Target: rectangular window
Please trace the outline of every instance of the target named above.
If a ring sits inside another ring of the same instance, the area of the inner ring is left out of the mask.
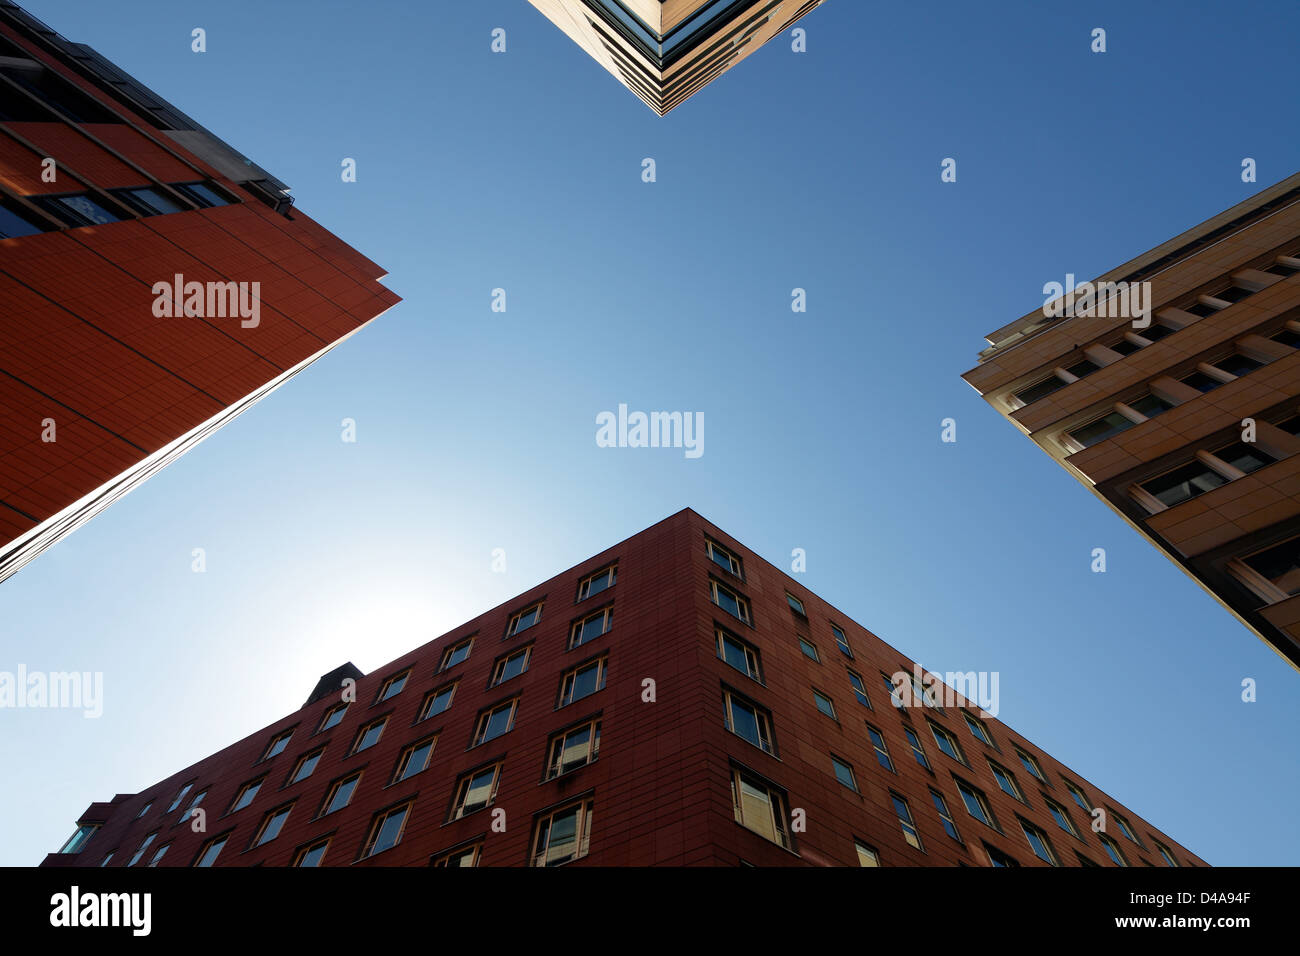
[[[269,744],[262,758],[263,761],[271,759],[285,750],[292,736],[292,730],[281,733],[273,738]]]
[[[785,594],[788,604],[793,611],[800,616],[806,618],[806,612],[803,604],[801,600],[788,592]]]
[[[930,791],[933,803],[940,818],[946,833],[959,843],[962,841],[954,821],[951,816],[944,797],[937,790],[931,789]]]
[[[271,841],[278,835],[288,818],[292,808],[292,804],[270,812],[265,816],[252,845],[256,847]]]
[[[431,864],[436,867],[461,868],[477,867],[480,862],[483,844],[477,843],[470,846],[450,851],[439,856]]]
[[[1180,379],[1181,383],[1203,394],[1207,393],[1222,386],[1224,382],[1219,379],[1210,376],[1198,370]]]
[[[858,792],[854,770],[850,764],[832,754],[830,757],[836,779],[843,785],[854,792]]]
[[[147,865],[149,867],[157,867],[169,848],[169,844],[163,844],[155,853]]]
[[[1053,374],[1030,385],[1019,391],[1013,393],[1015,398],[1024,406],[1029,405],[1066,386],[1066,382],[1054,373]]]
[[[1115,865],[1125,867],[1129,865],[1119,846],[1110,838],[1104,835],[1099,834],[1099,838],[1107,855]]]
[[[1167,507],[1171,507],[1226,484],[1229,480],[1199,461],[1195,461],[1142,483],[1140,487]]]
[[[615,584],[617,575],[617,566],[614,565],[597,572],[583,579],[579,584],[577,601],[581,601],[591,596],[602,592]]]
[[[1111,810],[1110,815],[1116,822],[1124,836],[1138,846],[1142,846],[1141,842],[1127,819],[1115,811]]]
[[[576,667],[565,673],[562,679],[558,706],[562,707],[600,691],[605,686],[607,657],[601,657]]]
[[[148,801],[142,808],[137,815],[136,819],[142,819],[152,806],[152,801]]]
[[[1013,867],[1020,867],[1018,861],[994,847],[984,842],[984,847],[989,857],[991,866],[996,868]]]
[[[910,808],[905,798],[891,791],[890,796],[905,838],[910,845],[919,850],[923,850],[921,839],[915,826]]]
[[[718,582],[711,579],[710,584],[711,599],[713,603],[740,620],[747,624],[751,623],[748,600]]]
[[[571,628],[568,649],[572,649],[597,638],[608,632],[612,626],[613,607],[609,606],[574,622]]]
[[[1158,841],[1153,840],[1155,847],[1167,866],[1172,867],[1178,867],[1179,864],[1169,848]]]
[[[895,768],[892,763],[883,734],[876,728],[868,724],[867,731],[879,764],[887,770],[894,772]]]
[[[381,688],[376,703],[385,701],[395,696],[401,692],[405,685],[411,671],[407,670],[400,674],[392,677],[385,681]]]
[[[247,783],[239,790],[229,812],[233,813],[248,806],[256,796],[263,781],[261,778],[257,780]]]
[[[866,867],[878,867],[881,865],[878,851],[873,847],[860,841],[855,839],[855,848],[857,855],[859,866]]]
[[[1059,861],[1046,833],[1034,825],[1023,819],[1018,818],[1020,825],[1033,853],[1042,860],[1054,866],[1060,866]]]
[[[17,237],[36,234],[44,231],[28,211],[18,208],[16,204],[5,201],[0,203],[0,239]]]
[[[837,646],[841,652],[850,659],[854,657],[846,635],[844,631],[836,625],[832,623],[830,626]]]
[[[862,677],[851,669],[847,671],[849,681],[853,691],[854,695],[858,702],[869,709],[873,709],[868,697],[864,681]]]
[[[522,674],[527,671],[532,647],[531,645],[496,660],[489,686],[496,686]]]
[[[1080,808],[1090,815],[1092,808],[1090,803],[1081,789],[1069,781],[1063,778],[1066,788]]]
[[[446,711],[451,705],[457,684],[451,683],[430,692],[425,699],[419,716],[419,720],[424,720]]]
[[[1065,808],[1049,799],[1044,794],[1044,799],[1048,810],[1053,819],[1060,828],[1071,835],[1078,836],[1077,832]]]
[[[801,651],[805,656],[814,661],[820,663],[819,653],[816,647],[809,641],[803,637],[799,637],[798,641]]]
[[[136,864],[157,836],[157,830],[147,835],[133,855],[128,863],[128,867],[133,866]]]
[[[766,711],[729,691],[724,691],[724,725],[726,729],[770,754],[775,754],[770,718]]]
[[[168,808],[166,812],[169,813],[175,810],[193,786],[193,782],[186,784],[178,793]]]
[[[329,839],[322,839],[298,851],[292,865],[298,867],[317,867],[321,865],[329,844]]]
[[[1027,772],[1045,783],[1046,779],[1036,758],[1021,749],[1016,748],[1017,755]]]
[[[361,778],[361,773],[357,773],[334,783],[330,789],[323,804],[324,810],[321,816],[327,815],[345,807],[349,804],[352,796]]]
[[[551,741],[549,749],[546,778],[551,779],[595,761],[598,756],[601,724],[598,719],[554,736]]]
[[[1013,774],[994,762],[989,761],[990,768],[999,786],[1005,793],[1023,803],[1026,802],[1024,797]]]
[[[477,746],[503,735],[512,729],[518,698],[515,698],[495,706],[480,713],[475,732],[471,746]]]
[[[986,825],[996,829],[992,811],[984,794],[978,789],[958,780],[957,784],[959,792],[970,815]]]
[[[542,612],[543,603],[539,602],[515,614],[511,617],[507,627],[506,636],[510,637],[516,635],[538,623]]]
[[[1250,474],[1270,464],[1274,463],[1277,459],[1253,443],[1236,442],[1223,448],[1217,449],[1212,453],[1214,457],[1246,474]]]
[[[405,748],[399,758],[393,781],[395,783],[409,778],[421,772],[427,768],[436,744],[437,737],[431,737],[410,745]]]
[[[445,651],[439,668],[440,672],[447,670],[469,658],[474,638],[468,638],[452,646]]]
[[[314,771],[324,751],[323,747],[300,757],[291,774],[289,781],[290,786],[309,777]]]
[[[724,570],[743,580],[743,566],[740,558],[710,540],[706,538],[706,549],[710,559]]]
[[[993,746],[993,741],[982,723],[967,712],[963,711],[962,715],[972,735],[988,745]]]
[[[395,846],[400,842],[411,807],[410,802],[383,812],[376,816],[362,851],[361,858],[368,858]]]
[[[790,844],[785,822],[785,804],[783,796],[758,778],[733,768],[731,783],[734,815],[736,822],[789,850]]]
[[[31,200],[73,227],[81,227],[105,224],[119,221],[121,217],[87,194],[62,196],[32,196]]]
[[[1216,368],[1236,377],[1243,376],[1261,367],[1262,363],[1240,353],[1235,353],[1211,364]]]
[[[79,853],[94,834],[99,828],[100,824],[81,824],[58,852],[62,854],[72,854]]]
[[[927,770],[931,769],[920,738],[910,726],[905,726],[903,729],[914,757],[917,763]]]
[[[317,733],[323,732],[332,728],[340,723],[345,715],[348,707],[348,703],[339,703],[328,709],[324,714],[318,728]]]
[[[1173,407],[1172,403],[1152,393],[1148,393],[1133,401],[1125,403],[1129,407],[1148,419],[1154,418]]]
[[[210,867],[214,865],[217,858],[228,839],[229,834],[214,838],[206,843],[194,865],[198,867]]]
[[[555,866],[586,856],[589,848],[593,804],[591,800],[584,800],[543,817],[537,822],[533,843],[532,866]]]
[[[157,189],[149,187],[139,187],[137,188],[113,190],[113,195],[144,216],[149,216],[187,211],[187,209]]]
[[[812,691],[816,708],[825,715],[833,719],[837,719],[835,708],[833,702],[829,697],[814,689]]]
[[[196,182],[181,184],[173,184],[175,188],[183,193],[201,207],[205,208],[230,204],[231,200],[213,184],[209,182]]]
[[[1109,439],[1134,426],[1136,422],[1118,412],[1111,412],[1103,416],[1073,430],[1068,433],[1069,437],[1085,449],[1105,440]]]
[[[735,669],[745,674],[752,679],[761,683],[762,679],[759,661],[759,652],[751,645],[717,626],[715,633],[717,656]]]
[[[931,722],[930,726],[937,745],[942,752],[961,763],[966,762],[958,743],[955,737],[945,729]]]
[[[1258,552],[1242,559],[1246,568],[1263,578],[1267,583],[1287,597],[1300,594],[1300,536]]]
[[[496,795],[502,763],[494,764],[463,775],[458,782],[453,806],[452,819],[459,819],[466,815],[485,808],[493,803]]]
[[[388,718],[384,717],[373,721],[361,728],[349,755],[361,752],[378,743],[386,724]]]

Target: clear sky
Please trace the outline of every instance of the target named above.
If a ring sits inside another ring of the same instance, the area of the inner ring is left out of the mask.
[[[807,53],[776,40],[661,120],[524,0],[276,0],[25,1],[26,7],[72,40],[88,43],[292,186],[298,207],[389,270],[388,284],[406,301],[0,586],[0,669],[103,671],[103,717],[63,711],[0,711],[0,864],[35,864],[61,844],[88,803],[145,787],[300,707],[320,675],[349,660],[368,671],[688,505],[779,566],[806,549],[806,585],[932,671],[1000,671],[1001,719],[1213,864],[1297,864],[1299,676],[961,382],[988,332],[1040,306],[1044,282],[1096,276],[1300,169],[1292,70],[1300,7],[1288,2],[885,4],[832,0],[805,18]],[[597,448],[595,416],[618,407],[705,413],[704,455],[689,460],[680,449]],[[1107,548],[1108,573],[1090,572],[1092,548]],[[1240,182],[1242,158],[1258,161],[1259,183]],[[958,420],[958,442],[940,443],[942,418]],[[1092,28],[1107,29],[1107,53],[1089,52]],[[957,183],[939,181],[943,158],[957,159]],[[207,30],[207,53],[190,52],[192,28]],[[507,30],[507,53],[489,51],[493,28]],[[1244,677],[1258,681],[1258,702],[1240,701]],[[807,313],[791,312],[793,288],[807,289]],[[358,182],[341,182],[343,158],[356,158]],[[507,312],[490,311],[492,289],[506,289]],[[190,571],[195,547],[206,549],[207,572]],[[494,548],[506,549],[507,573],[491,571]],[[357,442],[341,441],[342,419],[356,420]],[[641,181],[645,157],[657,161],[657,182]]]

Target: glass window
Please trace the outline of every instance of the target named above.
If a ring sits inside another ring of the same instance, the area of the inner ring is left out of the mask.
[[[963,712],[963,717],[972,735],[976,737],[986,744],[992,746],[992,740],[984,726],[980,721],[973,717],[968,713]]]
[[[1016,752],[1022,764],[1029,773],[1041,781],[1046,782],[1045,777],[1037,760],[1033,756],[1016,747]]]
[[[326,839],[317,842],[299,851],[292,865],[300,867],[317,867],[321,865],[330,840]]]
[[[445,711],[450,708],[457,684],[453,683],[434,690],[427,695],[420,716],[422,721]]]
[[[1134,426],[1135,422],[1118,412],[1113,412],[1069,432],[1069,436],[1085,449],[1100,442],[1108,439]]]
[[[585,579],[579,584],[578,599],[580,601],[599,593],[611,587],[616,583],[617,571],[617,566],[612,566],[599,571]]]
[[[802,601],[793,595],[787,592],[785,596],[790,607],[793,611],[801,616],[806,617],[806,613]]]
[[[717,656],[735,669],[760,682],[762,681],[758,651],[745,642],[718,627],[715,634],[717,645]]]
[[[1255,444],[1251,443],[1237,442],[1212,452],[1214,456],[1244,473],[1249,474],[1275,462],[1275,458]]]
[[[284,751],[292,736],[292,731],[288,731],[279,735],[272,740],[267,750],[262,759],[267,760],[272,758]]]
[[[233,804],[230,812],[233,813],[248,806],[253,800],[260,789],[261,779],[244,785],[239,792]]]
[[[473,741],[473,746],[477,746],[502,735],[509,731],[513,724],[513,719],[517,698],[501,704],[481,714]]]
[[[585,664],[581,665],[566,673],[562,681],[560,697],[560,706],[565,706],[601,690],[605,685],[605,667],[607,659],[602,657]]]
[[[842,784],[855,792],[858,790],[854,773],[852,766],[846,762],[831,754],[831,760],[836,778]]]
[[[507,636],[513,636],[533,626],[539,621],[543,604],[539,603],[515,614],[510,620],[507,630]]]
[[[272,840],[278,835],[289,816],[292,806],[290,805],[271,812],[264,820],[260,829],[254,841],[254,846],[259,846]]]
[[[209,867],[213,866],[218,856],[228,839],[228,835],[223,835],[208,842],[204,847],[198,859],[195,864],[196,867]]]
[[[603,635],[612,627],[613,607],[607,607],[575,622],[571,630],[569,648],[574,648]]]
[[[924,850],[907,801],[899,795],[891,792],[890,796],[901,826],[905,839],[910,845],[919,850]]]
[[[996,828],[993,819],[992,812],[983,794],[975,788],[959,781],[957,785],[965,805],[970,815],[986,825]]]
[[[991,866],[999,868],[1020,867],[1018,861],[994,847],[985,842],[984,846],[990,860]]]
[[[587,800],[551,814],[539,820],[533,844],[532,866],[550,866],[559,865],[587,855],[589,844],[592,813],[592,801]]]
[[[1126,867],[1129,865],[1118,845],[1110,838],[1104,835],[1099,835],[1100,840],[1107,855],[1115,865]]]
[[[1024,405],[1029,405],[1066,386],[1067,382],[1053,374],[1026,388],[1014,393],[1016,398]]]
[[[116,195],[137,211],[146,216],[183,212],[187,209],[157,189],[145,187],[114,191]]]
[[[531,650],[531,645],[510,654],[496,662],[491,682],[491,686],[496,686],[522,674],[527,671]]]
[[[1149,342],[1154,343],[1173,333],[1175,329],[1157,322],[1153,322],[1145,329],[1136,330],[1136,334]]]
[[[1178,868],[1179,864],[1168,847],[1158,841],[1153,841],[1159,854],[1163,859],[1167,866]]]
[[[1300,538],[1294,538],[1245,558],[1244,563],[1251,569],[1269,581],[1276,587],[1289,596],[1300,594]]]
[[[1045,800],[1049,813],[1060,828],[1069,834],[1077,836],[1077,832],[1065,808],[1050,800]]]
[[[1046,834],[1037,827],[1021,819],[1020,825],[1033,853],[1042,860],[1054,866],[1059,864],[1049,839]]]
[[[446,853],[436,859],[432,865],[436,867],[461,868],[478,867],[483,846],[479,842],[471,846]]]
[[[194,785],[188,782],[180,791],[169,806],[166,812],[169,813],[175,810]]]
[[[594,721],[560,734],[552,739],[548,759],[547,778],[550,779],[593,762],[598,758],[601,721]]]
[[[346,712],[348,705],[345,703],[340,703],[327,710],[324,715],[318,731],[319,733],[332,728],[341,722]]]
[[[865,867],[878,867],[881,865],[878,852],[875,848],[855,839],[855,849],[857,854],[859,865]]]
[[[804,638],[800,637],[798,640],[802,652],[805,656],[814,661],[820,662],[819,653],[814,645]]]
[[[39,233],[44,230],[26,213],[10,207],[8,203],[0,202],[0,239],[17,237]]]
[[[78,195],[55,197],[34,197],[34,201],[46,207],[56,215],[75,226],[90,226],[120,221],[120,217],[89,196],[90,195]]]
[[[867,695],[865,683],[862,677],[854,671],[848,670],[848,678],[854,694],[859,703],[870,709],[872,706]]]
[[[436,738],[430,738],[409,746],[404,750],[399,760],[394,782],[398,782],[409,778],[421,772],[427,768],[436,743]]]
[[[386,724],[387,717],[372,722],[364,727],[359,733],[355,745],[350,753],[354,754],[361,752],[378,743]]]
[[[1124,836],[1137,845],[1142,846],[1140,841],[1126,818],[1112,810],[1110,814],[1120,828]]]
[[[868,724],[867,731],[875,752],[878,763],[887,770],[893,772],[894,768],[883,734],[876,728]]]
[[[136,864],[157,836],[157,830],[146,836],[128,863],[128,867]]]
[[[830,626],[837,646],[841,652],[847,657],[851,659],[854,657],[846,635],[843,630],[833,623]]]
[[[916,762],[927,770],[931,769],[928,759],[924,751],[920,738],[910,726],[905,726],[903,729]]]
[[[1100,367],[1088,359],[1084,359],[1064,369],[1065,371],[1077,378],[1083,378],[1098,370]]]
[[[397,845],[400,841],[411,805],[406,804],[380,814],[374,822],[362,852],[363,858],[372,856]]]
[[[1199,371],[1196,371],[1180,379],[1181,383],[1202,393],[1207,393],[1223,385],[1222,381]]]
[[[323,747],[300,758],[291,776],[289,783],[294,784],[309,777],[313,772],[323,753]]]
[[[169,848],[169,844],[163,844],[155,853],[147,865],[149,867],[157,867]]]
[[[706,550],[711,560],[726,571],[738,577],[743,578],[741,560],[731,553],[710,540],[706,540]]]
[[[931,728],[937,745],[941,751],[951,758],[960,762],[966,763],[955,738],[946,730],[935,725],[931,724]]]
[[[1213,363],[1214,367],[1235,376],[1243,376],[1261,367],[1262,363],[1239,353],[1236,353]]]
[[[746,623],[750,622],[748,603],[744,598],[717,582],[711,580],[710,584],[712,601],[719,607]]]
[[[1086,812],[1091,814],[1091,806],[1081,789],[1068,781],[1065,781],[1066,788],[1078,805]]]
[[[1227,479],[1198,461],[1196,461],[1141,484],[1143,489],[1169,508],[1227,483]]]
[[[404,687],[409,675],[409,670],[387,680],[382,687],[378,698],[378,702],[383,702],[395,696],[401,692]]]
[[[443,671],[447,670],[466,660],[470,655],[473,639],[471,638],[454,645],[445,652],[439,670]]]
[[[1173,407],[1171,403],[1149,392],[1137,399],[1125,404],[1149,419],[1154,418]]]
[[[1024,798],[1013,775],[1002,767],[990,761],[989,764],[993,774],[1000,788],[1006,793],[1019,801],[1024,802]]]
[[[453,812],[453,819],[458,819],[466,815],[491,805],[495,798],[501,766],[499,763],[465,775],[459,782]]]
[[[327,815],[347,806],[353,794],[362,774],[358,773],[335,783],[328,794],[323,815]]]
[[[733,809],[736,821],[747,828],[788,849],[790,845],[785,825],[784,800],[778,792],[761,781],[739,771],[733,771],[732,780]]]
[[[62,854],[72,854],[79,853],[98,829],[99,824],[84,824],[79,827],[58,852]]]
[[[937,812],[948,835],[956,841],[961,842],[961,838],[943,797],[937,790],[931,789],[930,793]]]
[[[724,695],[724,725],[728,730],[768,753],[774,753],[770,720],[765,711],[727,691]]]
[[[230,202],[225,196],[219,193],[209,184],[198,182],[197,183],[175,184],[175,188],[194,200],[200,207],[209,207],[226,205]]]
[[[812,692],[817,709],[827,716],[833,719],[837,719],[833,702],[830,698],[814,689]]]

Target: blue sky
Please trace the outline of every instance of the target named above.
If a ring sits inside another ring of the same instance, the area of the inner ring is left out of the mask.
[[[27,0],[27,8],[71,39],[88,43],[292,186],[299,207],[386,268],[404,303],[0,586],[0,669],[103,671],[105,712],[8,711],[0,741],[0,864],[33,864],[61,844],[88,803],[143,788],[299,707],[320,675],[350,659],[366,672],[687,505],[778,565],[806,549],[806,585],[933,671],[1000,671],[1001,719],[1213,864],[1296,864],[1300,677],[961,382],[989,331],[1039,306],[1045,281],[1093,277],[1300,169],[1300,145],[1282,82],[1300,19],[1294,3],[1041,3],[888,5],[832,0],[805,19],[807,53],[773,42],[661,120],[523,0],[422,4],[391,0],[246,2]],[[704,412],[706,450],[597,448],[594,416],[618,408]],[[1242,157],[1258,160],[1259,184],[1240,182]],[[1092,548],[1107,548],[1109,573],[1090,573]],[[942,418],[958,420],[958,443],[939,442]],[[1107,29],[1107,53],[1089,52],[1092,28]],[[940,183],[942,158],[957,159],[958,182]],[[208,52],[190,52],[192,28],[207,30]],[[507,53],[489,52],[494,27],[507,30]],[[357,159],[358,182],[341,182],[342,158]],[[792,288],[807,289],[808,312],[791,312]],[[1258,681],[1258,702],[1239,700],[1244,677]],[[356,419],[357,442],[340,441],[341,419]],[[505,548],[508,573],[491,572],[492,549]],[[193,548],[206,549],[207,572],[190,572]],[[490,311],[492,289],[506,289],[507,312]],[[657,183],[641,182],[644,157],[656,159]]]

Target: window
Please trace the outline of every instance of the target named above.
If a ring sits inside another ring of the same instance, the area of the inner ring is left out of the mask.
[[[612,626],[613,606],[602,609],[574,622],[571,629],[569,644],[570,650],[607,633]]]
[[[116,851],[110,851],[104,858],[99,865],[99,867],[106,867],[110,863],[114,856]]]
[[[770,754],[775,754],[770,717],[764,710],[729,691],[724,691],[724,725],[726,729]]]
[[[1000,788],[1004,792],[1023,803],[1025,799],[1013,775],[1004,768],[989,760],[990,768]]]
[[[535,866],[555,866],[586,856],[588,852],[593,805],[591,800],[585,800],[545,816],[538,820],[534,837],[531,864]]]
[[[992,746],[993,742],[984,726],[980,721],[963,711],[963,717],[973,736],[979,739],[986,744]]]
[[[1092,809],[1091,805],[1081,789],[1069,781],[1063,779],[1067,790],[1081,809],[1090,814]]]
[[[1277,460],[1273,456],[1256,445],[1238,441],[1213,452],[1214,457],[1246,474],[1250,474]]]
[[[198,806],[205,798],[207,791],[206,789],[197,794],[192,800],[184,813],[188,813]]]
[[[193,782],[186,784],[178,793],[168,808],[166,812],[170,813],[176,809],[187,794],[192,789]]]
[[[719,627],[715,631],[718,657],[734,668],[756,681],[763,682],[759,663],[759,652],[754,647]]]
[[[502,764],[498,763],[473,771],[461,777],[458,783],[453,804],[452,820],[459,819],[466,815],[482,809],[492,804],[495,798]]]
[[[961,763],[966,762],[955,737],[945,729],[935,724],[930,724],[931,729],[937,745],[941,751],[951,758]]]
[[[148,801],[142,808],[137,815],[135,819],[139,819],[143,818],[152,806],[152,801]]]
[[[361,858],[371,857],[399,844],[412,803],[407,803],[383,812],[376,816],[362,851]]]
[[[860,841],[855,839],[855,848],[857,855],[859,866],[866,867],[878,867],[881,865],[878,851],[873,847]]]
[[[813,644],[803,637],[799,637],[798,642],[803,655],[814,661],[820,663],[820,659],[818,650]]]
[[[876,728],[868,724],[867,731],[879,764],[887,770],[894,772],[895,768],[892,763],[883,734]]]
[[[711,599],[716,605],[747,624],[751,623],[748,604],[747,600],[711,578],[710,583]]]
[[[1264,364],[1240,353],[1235,353],[1211,364],[1216,368],[1236,377],[1243,376],[1261,367]]]
[[[724,570],[743,580],[743,566],[740,558],[734,555],[711,540],[706,539],[706,550],[711,560]]]
[[[1121,356],[1126,356],[1138,350],[1140,346],[1125,337],[1108,345],[1107,347]]]
[[[207,842],[202,849],[199,856],[194,865],[198,867],[209,867],[213,866],[219,854],[226,843],[229,835],[225,834]]]
[[[1033,853],[1042,860],[1054,866],[1060,866],[1059,861],[1046,833],[1034,825],[1023,819],[1018,818],[1020,825]]]
[[[419,717],[421,721],[446,711],[451,705],[457,684],[452,683],[429,692],[425,699]]]
[[[318,733],[323,732],[336,726],[341,722],[346,713],[348,705],[347,703],[341,703],[335,705],[327,710],[323,716],[321,723],[317,731]]]
[[[280,832],[292,809],[292,803],[269,813],[264,819],[251,846],[260,846],[274,839]]]
[[[1203,394],[1211,391],[1221,386],[1225,383],[1219,379],[1206,374],[1198,370],[1178,380],[1183,384]]]
[[[350,755],[359,753],[378,743],[387,722],[387,716],[368,723],[359,731]]]
[[[203,208],[230,204],[230,200],[211,183],[201,182],[182,184],[175,184],[174,187]]]
[[[858,702],[869,709],[873,709],[867,694],[864,680],[859,674],[849,669],[847,672],[850,685],[851,685],[854,695]]]
[[[427,768],[436,743],[436,737],[432,737],[408,746],[403,750],[399,758],[393,781],[395,783],[409,778],[421,772]]]
[[[1292,348],[1300,348],[1300,332],[1288,327],[1283,329],[1269,338],[1275,341]]]
[[[531,645],[497,660],[494,666],[490,686],[496,686],[522,674],[527,671],[532,648]]]
[[[515,614],[511,617],[507,627],[506,636],[508,637],[516,635],[533,626],[539,621],[542,611],[542,603],[539,602]]]
[[[1099,838],[1107,855],[1115,865],[1125,867],[1129,865],[1120,848],[1111,838],[1103,834],[1098,834]]]
[[[769,786],[758,778],[733,768],[731,784],[735,821],[786,849],[791,847],[785,824],[785,806],[783,796],[774,788]]]
[[[100,826],[99,824],[81,824],[58,852],[62,854],[75,854],[81,851]]]
[[[1170,867],[1178,867],[1179,864],[1168,847],[1158,841],[1152,840],[1159,854],[1163,859],[1166,865]]]
[[[386,680],[382,686],[377,699],[377,703],[385,701],[397,695],[402,691],[411,671],[408,670]]]
[[[931,768],[919,737],[912,727],[906,726],[902,729],[907,739],[916,762],[924,768],[930,770]]]
[[[1027,772],[1041,781],[1046,782],[1046,779],[1036,758],[1019,748],[1015,748],[1017,755]]]
[[[1134,426],[1136,422],[1118,412],[1111,412],[1069,432],[1068,436],[1085,449],[1110,438]]]
[[[1054,373],[1053,374],[1013,394],[1022,406],[1031,404],[1069,384]]]
[[[271,759],[284,751],[292,736],[292,731],[286,731],[272,739],[267,749],[262,758],[263,761]]]
[[[289,780],[290,785],[295,784],[309,777],[313,772],[323,754],[324,748],[320,748],[299,758]]]
[[[329,839],[322,839],[298,851],[292,865],[298,867],[319,867],[322,862],[329,844]]]
[[[1141,846],[1141,842],[1132,828],[1127,819],[1111,809],[1110,814],[1111,818],[1118,824],[1123,835],[1136,845]]]
[[[1094,861],[1078,852],[1079,851],[1075,851],[1075,854],[1079,862],[1081,867],[1098,867],[1101,865]]]
[[[951,816],[944,797],[937,790],[931,789],[930,791],[933,803],[940,818],[946,833],[953,839],[960,843],[962,841],[954,821]]]
[[[124,202],[134,210],[144,216],[149,216],[187,211],[186,208],[159,190],[148,187],[137,188],[114,190],[113,195]]]
[[[785,596],[790,607],[795,613],[802,617],[807,617],[805,609],[801,600],[788,592],[786,592]]]
[[[477,746],[496,738],[508,732],[512,727],[518,698],[514,698],[482,712],[480,714],[471,746]]]
[[[1251,572],[1263,579],[1263,583],[1271,586],[1279,595],[1272,594],[1265,589],[1265,593],[1270,595],[1266,600],[1273,601],[1300,594],[1300,538],[1294,538],[1290,540],[1258,552],[1243,559],[1244,566]]]
[[[248,806],[256,796],[262,783],[262,778],[245,784],[237,794],[229,812],[233,813]]]
[[[0,239],[17,237],[39,233],[44,230],[33,218],[29,218],[30,214],[13,207],[17,205],[6,202],[0,202]]]
[[[1065,368],[1065,371],[1077,379],[1086,377],[1099,369],[1101,367],[1090,360],[1085,358],[1074,364]]]
[[[559,706],[563,707],[597,692],[605,687],[607,657],[601,657],[577,667],[567,672],[562,679]]]
[[[833,768],[834,775],[841,784],[854,792],[858,792],[854,770],[850,764],[832,753],[830,757]]]
[[[617,577],[617,565],[603,569],[586,578],[579,584],[577,601],[581,601],[591,596],[599,593],[614,585]]]
[[[349,804],[352,796],[361,778],[361,773],[358,773],[335,782],[331,787],[323,804],[325,808],[321,816],[327,815],[345,807]]]
[[[170,844],[164,844],[157,850],[147,865],[147,867],[157,867],[169,848]]]
[[[1140,487],[1167,507],[1171,507],[1227,483],[1227,479],[1198,460],[1143,483]]]
[[[991,866],[996,867],[1020,867],[1018,861],[994,847],[984,842],[984,847],[989,857]]]
[[[851,660],[854,656],[845,633],[841,628],[832,623],[830,626],[837,646],[841,652]]]
[[[431,864],[436,867],[463,868],[478,867],[484,844],[476,843],[467,847],[450,851],[439,856]]]
[[[159,833],[155,831],[147,835],[133,855],[127,865],[129,867],[136,864]]]
[[[996,829],[995,818],[984,794],[976,788],[958,779],[957,784],[960,795],[970,815],[986,825]]]
[[[1053,819],[1061,829],[1077,838],[1078,834],[1065,808],[1044,796],[1044,799],[1048,810]]]
[[[833,702],[829,697],[813,688],[812,692],[817,709],[827,716],[833,719],[837,719]]]
[[[1172,403],[1150,392],[1135,400],[1126,403],[1129,407],[1148,419],[1154,418],[1173,407]]]
[[[445,651],[439,668],[439,672],[446,671],[469,658],[474,638],[469,638],[454,645]]]
[[[890,796],[906,841],[916,849],[923,850],[921,839],[915,825],[910,808],[905,798],[891,791]]]
[[[32,201],[74,227],[92,226],[120,221],[120,217],[86,193],[77,195],[32,197]]]
[[[598,756],[601,724],[598,719],[554,736],[549,747],[546,778],[551,779],[595,761]]]

